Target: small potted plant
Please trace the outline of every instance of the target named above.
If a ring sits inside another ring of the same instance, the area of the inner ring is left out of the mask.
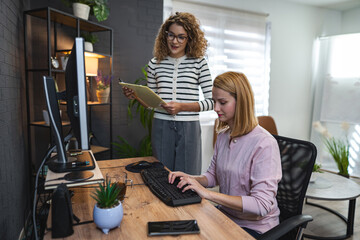
[[[84,45],[85,51],[93,52],[93,43],[94,45],[97,41],[98,43],[98,37],[95,35],[91,33],[87,33],[83,32],[82,34],[81,32],[81,37],[83,37],[85,42],[84,41]]]
[[[323,171],[321,169],[322,165],[321,167],[321,164],[317,163],[315,163],[313,167],[312,176],[311,174],[310,182],[315,182],[317,178],[319,173],[323,173]]]
[[[73,8],[73,12],[75,16],[88,20],[89,14],[90,14],[94,15],[99,22],[107,19],[109,15],[109,13],[108,0],[62,0],[62,1],[66,6],[71,7]]]
[[[99,70],[97,75],[95,78],[97,85],[96,94],[99,102],[102,103],[107,103],[108,101],[110,90],[110,86],[113,76],[108,76],[110,75],[103,76],[100,70]]]
[[[349,148],[350,146],[347,137],[347,132],[349,128],[349,124],[345,122],[341,123],[341,128],[344,130],[345,134],[344,138],[336,138],[330,135],[327,128],[324,126],[318,121],[313,123],[313,125],[314,129],[320,133],[321,133],[324,143],[325,146],[328,151],[332,157],[334,161],[335,161],[339,171],[338,174],[345,177],[349,178],[350,177],[348,169],[349,167]]]
[[[119,199],[119,195],[121,191],[117,184],[113,184],[110,180],[103,183],[99,183],[99,188],[92,193],[91,197],[97,202],[94,207],[93,214],[93,219],[96,226],[100,228],[106,234],[108,234],[109,230],[116,227],[120,226],[123,216],[123,208],[120,200]]]

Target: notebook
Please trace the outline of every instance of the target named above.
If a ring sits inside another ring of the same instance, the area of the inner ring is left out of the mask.
[[[149,88],[146,86],[134,84],[133,84],[121,82],[118,83],[122,86],[124,86],[133,90],[138,98],[139,98],[149,106],[149,107],[156,108],[160,107],[161,104],[166,104],[166,103],[160,96],[155,93]]]

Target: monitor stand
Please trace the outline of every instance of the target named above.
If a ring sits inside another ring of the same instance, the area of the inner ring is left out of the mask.
[[[68,161],[69,162],[63,163],[64,162],[59,162],[57,158],[57,155],[54,155],[47,163],[48,166],[50,170],[56,173],[68,172],[79,171],[92,170],[95,168],[94,157],[91,151],[89,150],[80,150],[78,151],[74,151],[68,152],[66,153]]]

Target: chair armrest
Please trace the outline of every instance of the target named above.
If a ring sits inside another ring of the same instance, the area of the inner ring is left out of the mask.
[[[312,221],[314,219],[309,215],[298,215],[287,219],[282,222],[278,225],[263,234],[258,238],[256,239],[261,240],[272,240],[277,239],[284,235],[290,231],[300,226],[302,228],[306,228],[308,222]]]

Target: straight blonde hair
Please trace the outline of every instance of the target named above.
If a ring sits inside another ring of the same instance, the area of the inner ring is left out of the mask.
[[[255,115],[255,104],[254,95],[250,84],[247,78],[244,73],[230,72],[226,72],[216,77],[212,86],[218,88],[230,93],[236,100],[235,112],[234,121],[234,126],[232,130],[230,135],[232,138],[244,135],[248,133],[254,129],[257,125],[258,121]],[[229,127],[226,122],[219,122],[218,126],[216,127],[216,131],[219,132]]]

